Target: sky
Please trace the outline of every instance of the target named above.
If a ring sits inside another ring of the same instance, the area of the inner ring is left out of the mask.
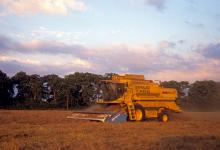
[[[40,75],[55,74],[62,76],[76,72],[87,72],[99,74],[110,73],[112,72],[122,74],[128,73],[137,74],[144,74],[146,79],[159,80],[163,81],[167,80],[188,81],[192,82],[198,80],[211,80],[220,81],[220,0],[110,0],[8,0],[1,0],[0,7],[0,70],[11,76],[20,71],[24,71],[30,74],[38,74]]]

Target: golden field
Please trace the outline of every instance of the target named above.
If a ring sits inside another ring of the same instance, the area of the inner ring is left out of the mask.
[[[177,114],[173,114],[172,120],[167,123],[163,123],[153,120],[142,122],[107,123],[103,123],[84,121],[80,121],[66,118],[66,116],[70,115],[72,111],[46,110],[0,110],[0,149],[3,150],[17,149],[21,150],[30,149],[48,149],[52,150],[61,149],[87,150],[94,149],[100,150],[123,149],[150,149],[154,150],[174,149],[186,150],[191,149],[195,150],[220,149],[220,112],[185,112]]]

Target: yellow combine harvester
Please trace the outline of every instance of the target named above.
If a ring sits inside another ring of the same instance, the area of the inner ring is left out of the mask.
[[[145,80],[144,75],[124,74],[126,75],[113,75],[111,80],[102,80],[102,90],[102,95],[103,99],[98,100],[97,104],[112,106],[117,106],[121,109],[108,112],[110,111],[102,112],[75,112],[67,118],[81,119],[94,120],[104,122],[113,122],[122,116],[127,116],[127,120],[132,121],[142,121],[148,118],[158,118],[159,121],[167,122],[169,119],[168,113],[172,111],[177,112],[181,112],[180,108],[176,105],[175,101],[177,97],[177,93],[176,89],[170,88],[165,88],[161,87],[158,83],[156,83],[151,80]]]

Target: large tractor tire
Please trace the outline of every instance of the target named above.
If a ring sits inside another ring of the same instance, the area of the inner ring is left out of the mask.
[[[143,107],[141,105],[137,104],[135,104],[135,109],[136,121],[144,121],[146,117],[145,115],[145,111]]]
[[[161,122],[168,122],[170,118],[169,117],[168,113],[164,112],[161,112],[158,116],[158,120]]]

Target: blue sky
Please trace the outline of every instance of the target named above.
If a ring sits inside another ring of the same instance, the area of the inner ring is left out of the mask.
[[[216,0],[128,0],[109,0],[107,1],[95,0],[2,0],[0,7],[0,69],[11,76],[17,72],[22,70],[32,74],[36,73],[42,75],[55,73],[61,76],[78,71],[98,73],[103,74],[107,72],[126,73],[142,73],[146,75],[146,78],[164,80],[187,80],[191,81],[200,80],[220,80],[220,37],[220,1]]]

